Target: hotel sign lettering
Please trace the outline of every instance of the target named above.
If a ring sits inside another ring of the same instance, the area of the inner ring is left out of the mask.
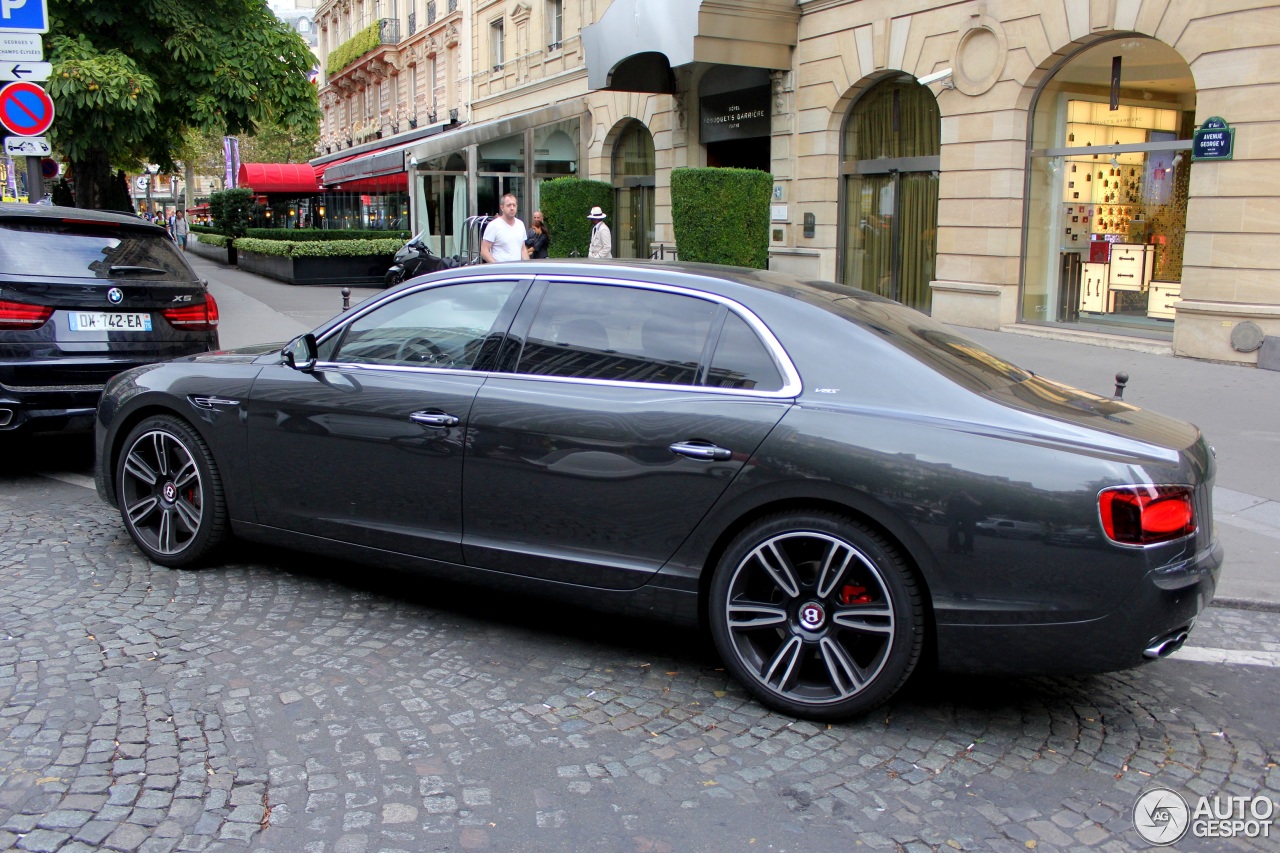
[[[769,104],[770,98],[768,87],[757,88],[704,96],[700,99],[701,115],[701,139],[703,143],[770,136],[771,129]]]

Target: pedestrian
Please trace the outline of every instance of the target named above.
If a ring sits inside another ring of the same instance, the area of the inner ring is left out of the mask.
[[[612,247],[610,231],[604,220],[608,217],[599,206],[594,206],[587,217],[595,223],[592,228],[588,254],[588,258],[600,258],[605,259],[612,258]]]
[[[489,222],[483,232],[481,246],[481,258],[485,263],[507,262],[529,259],[529,249],[526,243],[528,230],[523,222],[515,216],[518,203],[514,194],[506,193],[500,199],[500,215]]]
[[[529,258],[534,259],[544,259],[548,257],[551,237],[541,211],[534,211],[528,237],[525,242],[529,250]]]
[[[185,252],[189,233],[189,224],[186,219],[184,210],[178,210],[175,214],[172,226],[172,236],[176,244]]]

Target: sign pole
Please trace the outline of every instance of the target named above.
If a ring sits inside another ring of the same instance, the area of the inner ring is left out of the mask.
[[[36,204],[43,200],[44,192],[43,179],[41,165],[41,158],[37,156],[27,156],[26,161],[27,182],[28,190],[28,203]]]

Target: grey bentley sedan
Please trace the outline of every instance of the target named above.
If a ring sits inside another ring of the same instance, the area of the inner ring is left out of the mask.
[[[787,714],[831,721],[861,714],[894,694],[923,660],[952,671],[1020,673],[1098,672],[1133,667],[1177,650],[1213,595],[1223,554],[1212,526],[1213,453],[1194,426],[1029,374],[925,315],[857,289],[761,271],[637,262],[543,261],[458,268],[408,280],[285,345],[212,353],[129,370],[109,382],[96,415],[97,485],[145,556],[168,567],[208,564],[229,535],[410,571],[424,585],[441,576],[520,594],[555,596],[585,607],[705,625],[730,671],[763,703]],[[1008,529],[1036,535],[986,535]]]

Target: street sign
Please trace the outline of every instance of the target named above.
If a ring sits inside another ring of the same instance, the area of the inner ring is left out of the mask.
[[[1222,118],[1214,116],[1204,122],[1201,127],[1193,131],[1192,162],[1206,160],[1233,160],[1233,146],[1235,129],[1230,127]]]
[[[7,32],[0,29],[0,62],[35,62],[44,59],[42,39],[39,35],[14,32]]]
[[[39,84],[23,81],[10,83],[0,90],[0,124],[13,133],[20,136],[37,136],[47,131],[52,124],[54,116],[54,106],[46,91]]]
[[[4,152],[7,156],[48,156],[51,152],[51,147],[46,137],[41,136],[33,137],[21,137],[7,136],[3,138]]]
[[[49,19],[46,0],[0,0],[0,30],[16,30],[35,33],[49,32]]]
[[[60,164],[55,160],[46,157],[41,159],[41,174],[44,179],[50,181],[58,177],[61,170]]]
[[[45,62],[0,62],[0,81],[16,81],[20,80],[43,81],[50,79],[52,71],[51,63]]]

